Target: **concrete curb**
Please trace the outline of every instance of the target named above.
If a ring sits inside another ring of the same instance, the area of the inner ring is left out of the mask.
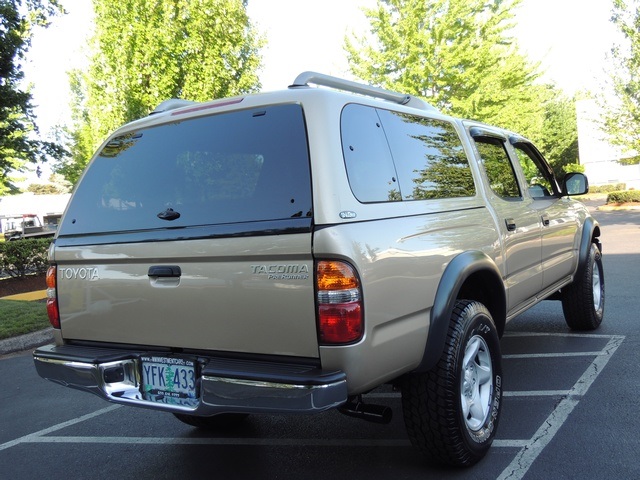
[[[631,205],[623,206],[612,206],[604,205],[596,208],[596,210],[601,211],[640,211],[640,206]]]
[[[47,290],[41,290],[39,291],[34,291],[25,293],[6,296],[0,298],[0,300],[25,301],[31,301],[42,300],[47,298]]]
[[[53,334],[53,328],[49,327],[50,328],[6,339],[0,340],[0,355],[4,355],[23,351],[51,343],[54,341]]]

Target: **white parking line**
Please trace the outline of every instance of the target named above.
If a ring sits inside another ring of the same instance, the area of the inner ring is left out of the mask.
[[[24,439],[23,443],[62,443],[85,444],[109,444],[142,445],[207,445],[230,446],[294,446],[341,447],[349,446],[360,447],[411,447],[410,441],[406,439],[320,439],[298,438],[218,438],[214,437],[204,438],[191,438],[185,437],[181,438],[167,437],[106,437],[84,436],[53,436],[41,437],[35,436]]]
[[[113,405],[96,411],[53,426],[39,431],[2,444],[0,444],[0,451],[22,443],[27,443],[33,441],[34,439],[47,438],[49,437],[43,437],[48,434],[85,421],[110,412],[122,406],[119,405]]]
[[[565,333],[557,332],[556,333],[550,332],[522,332],[508,331],[503,334],[503,338],[510,337],[557,337],[580,338],[584,338],[601,339],[605,338],[616,337],[611,335],[605,335],[586,333],[579,333],[569,332]]]
[[[536,459],[553,438],[578,403],[581,397],[585,395],[589,388],[601,372],[624,339],[624,336],[597,336],[601,338],[609,338],[608,343],[587,368],[583,374],[574,385],[567,396],[561,400],[531,439],[520,450],[510,464],[503,471],[497,480],[517,480],[522,479]]]
[[[228,446],[274,446],[285,447],[301,445],[319,447],[343,447],[347,446],[356,447],[412,447],[408,439],[320,439],[298,438],[218,438],[214,437],[198,438],[150,437],[111,437],[81,436],[27,436],[19,443],[90,444],[148,445],[205,445]],[[530,440],[495,440],[492,446],[498,448],[522,448],[529,444]]]
[[[522,479],[536,459],[553,438],[624,340],[624,336],[581,334],[509,333],[507,337],[538,336],[561,336],[606,339],[609,341],[601,351],[589,352],[572,352],[564,354],[531,354],[505,355],[504,359],[588,356],[595,357],[570,390],[505,391],[503,396],[518,397],[556,396],[562,398],[531,439],[516,439],[494,440],[493,447],[501,448],[515,448],[519,449],[514,459],[497,480],[517,480]],[[86,436],[53,436],[49,434],[110,412],[121,406],[113,405],[94,412],[53,426],[0,445],[0,451],[25,443],[121,444],[156,445],[211,445],[234,446],[297,446],[302,445],[320,447],[352,446],[357,447],[410,447],[410,442],[405,439],[320,439],[298,438],[184,438],[162,437],[108,437]],[[368,398],[397,399],[401,396],[398,392],[374,392],[364,396]]]
[[[574,352],[552,353],[525,354],[509,354],[501,356],[504,359],[517,359],[540,358],[551,358],[574,357],[592,356],[603,355],[607,354],[597,351],[595,352]]]
[[[568,396],[571,391],[569,390],[535,390],[533,391],[504,391],[502,396],[509,397],[526,397],[549,396],[557,396],[561,397]]]
[[[516,439],[512,440],[495,440],[492,444],[491,448],[522,448],[527,446],[530,440],[520,440]]]

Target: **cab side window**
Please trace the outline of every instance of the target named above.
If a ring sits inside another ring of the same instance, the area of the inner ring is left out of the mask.
[[[545,169],[541,163],[542,162],[526,144],[515,144],[514,148],[521,166],[524,173],[527,184],[527,188],[531,197],[536,198],[552,197],[557,193],[557,189],[553,175]]]
[[[516,175],[506,150],[504,142],[501,139],[489,137],[475,137],[476,147],[480,156],[481,161],[489,181],[490,187],[495,194],[504,199],[519,199],[523,197],[519,187]]]

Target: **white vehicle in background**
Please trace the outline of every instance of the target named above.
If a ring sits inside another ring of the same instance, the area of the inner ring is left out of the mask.
[[[42,238],[53,237],[56,232],[55,226],[43,225],[42,224],[38,216],[34,214],[22,214],[24,215],[6,218],[6,229],[4,233],[5,239],[6,241],[10,241],[31,238]]]

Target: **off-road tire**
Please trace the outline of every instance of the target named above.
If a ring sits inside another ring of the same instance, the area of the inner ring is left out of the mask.
[[[402,401],[405,424],[410,441],[428,461],[456,466],[472,466],[485,456],[495,436],[502,405],[502,377],[501,358],[498,333],[490,313],[484,305],[478,302],[462,300],[457,302],[452,315],[442,356],[434,368],[427,373],[414,373],[407,376],[402,383]],[[472,408],[464,408],[465,403]]]
[[[571,329],[583,331],[597,329],[603,320],[605,297],[605,286],[601,252],[596,244],[592,243],[584,270],[581,276],[574,279],[572,284],[562,289],[562,304],[564,316],[567,324]]]
[[[224,413],[208,417],[195,416],[186,414],[174,413],[173,415],[179,420],[191,426],[206,430],[227,430],[237,426],[243,422],[248,416],[248,414],[238,413]]]

